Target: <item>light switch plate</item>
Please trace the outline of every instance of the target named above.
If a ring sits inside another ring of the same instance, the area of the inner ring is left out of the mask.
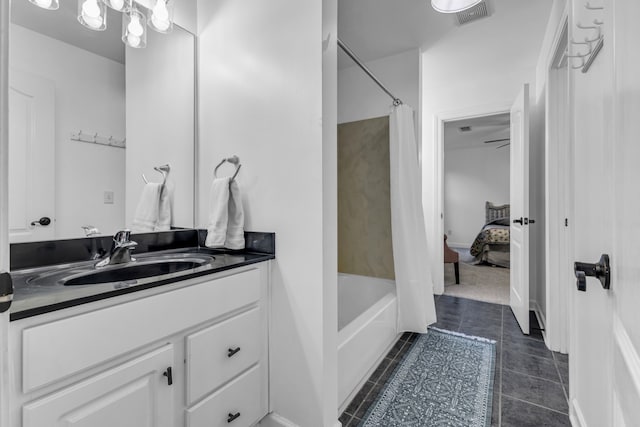
[[[104,204],[113,204],[114,202],[114,192],[111,190],[105,190],[104,193],[103,198],[104,196]]]

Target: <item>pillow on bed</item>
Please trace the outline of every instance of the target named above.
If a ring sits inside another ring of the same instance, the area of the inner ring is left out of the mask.
[[[486,225],[500,225],[509,226],[510,224],[510,218],[506,217],[502,217],[504,218],[498,218],[491,221]]]
[[[486,215],[485,222],[486,224],[490,224],[493,220],[497,219],[506,218],[510,217],[510,204],[499,205],[495,205],[487,200],[485,203],[485,211]]]

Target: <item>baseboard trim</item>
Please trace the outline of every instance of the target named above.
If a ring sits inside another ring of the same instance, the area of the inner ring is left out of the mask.
[[[461,249],[467,249],[471,247],[472,245],[471,243],[467,243],[451,242],[447,240],[447,245],[452,249],[458,248]]]
[[[571,402],[570,414],[569,414],[572,427],[588,427],[588,426],[584,418],[584,416],[576,399],[572,399]]]
[[[286,418],[276,413],[272,412],[267,414],[263,419],[259,421],[258,426],[263,427],[301,427]]]
[[[258,422],[257,426],[262,427],[301,427],[296,424],[276,413],[272,412],[268,414],[262,419]],[[337,420],[333,425],[333,427],[342,427],[342,423]]]
[[[530,310],[533,311],[535,315],[542,330],[542,335],[546,346],[549,348],[549,345],[547,337],[546,324],[546,319],[542,311],[540,306],[536,300],[530,300]]]

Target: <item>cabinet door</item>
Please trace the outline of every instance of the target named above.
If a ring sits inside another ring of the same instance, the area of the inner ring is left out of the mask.
[[[23,409],[23,427],[172,427],[173,413],[173,386],[168,385],[168,376],[164,374],[173,362],[173,345],[167,345],[159,349],[41,399],[25,405]]]

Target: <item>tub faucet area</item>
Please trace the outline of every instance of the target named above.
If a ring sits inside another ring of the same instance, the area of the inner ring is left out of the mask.
[[[114,236],[111,249],[108,255],[96,263],[94,267],[98,268],[103,267],[108,265],[123,264],[136,260],[131,257],[131,252],[137,246],[137,242],[130,240],[131,231],[127,229],[118,231]]]

